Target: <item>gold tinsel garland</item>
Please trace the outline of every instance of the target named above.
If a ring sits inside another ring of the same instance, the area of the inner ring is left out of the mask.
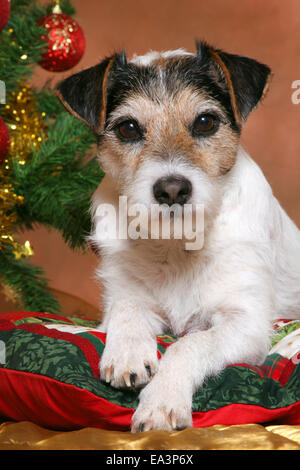
[[[24,165],[31,158],[32,152],[38,148],[46,134],[46,126],[44,122],[45,113],[40,114],[38,110],[34,94],[30,86],[22,84],[16,92],[12,92],[7,99],[7,102],[1,115],[9,128],[10,138],[10,142],[9,157],[6,162],[7,166],[9,163],[8,159],[12,156],[19,159],[19,164]]]
[[[1,111],[1,115],[9,129],[10,139],[10,146],[8,154],[0,166],[0,249],[4,248],[5,244],[9,244],[13,249],[13,253],[17,259],[23,257],[32,255],[33,251],[29,241],[27,241],[23,244],[16,239],[14,234],[16,230],[18,222],[18,218],[15,209],[16,205],[24,204],[24,198],[16,194],[11,179],[11,174],[10,163],[12,158],[17,158],[20,165],[24,165],[28,163],[32,156],[32,152],[38,148],[42,141],[46,136],[46,126],[44,122],[45,113],[39,113],[34,95],[30,86],[22,84],[16,92],[12,92],[7,98],[7,103]]]

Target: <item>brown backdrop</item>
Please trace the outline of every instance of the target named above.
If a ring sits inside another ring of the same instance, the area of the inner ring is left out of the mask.
[[[80,64],[67,73],[59,74],[48,73],[37,67],[33,82],[37,86],[43,85],[50,77],[55,82],[74,72],[95,64],[104,56],[125,47],[129,56],[134,52],[143,53],[151,49],[167,50],[182,47],[194,51],[194,38],[201,38],[229,52],[244,54],[267,63],[275,73],[271,89],[263,105],[251,115],[244,129],[242,140],[243,144],[263,170],[273,188],[274,192],[292,218],[300,225],[300,168],[300,105],[293,104],[291,100],[292,90],[291,85],[294,80],[300,80],[300,0],[269,0],[265,3],[261,0],[125,0],[72,0],[77,12],[76,18],[84,29],[87,43],[86,52]],[[22,239],[30,239],[36,251],[32,261],[44,267],[52,287],[80,296],[95,306],[99,301],[99,291],[93,279],[93,273],[98,260],[91,252],[85,255],[72,253],[64,244],[59,234],[54,231],[49,233],[42,227],[33,232],[25,233]]]

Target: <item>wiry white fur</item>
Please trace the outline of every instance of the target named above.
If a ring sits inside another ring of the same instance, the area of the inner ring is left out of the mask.
[[[199,251],[185,251],[184,240],[105,240],[100,237],[102,220],[96,217],[97,209],[103,203],[113,204],[118,212],[119,189],[107,174],[95,194],[92,207],[95,225],[91,240],[101,248],[102,256],[97,275],[104,285],[104,318],[101,329],[107,333],[106,346],[101,361],[101,377],[117,387],[130,385],[130,374],[136,374],[135,385],[146,385],[140,394],[140,402],[132,422],[132,431],[152,429],[171,429],[192,425],[191,407],[193,394],[208,376],[216,374],[228,365],[236,362],[261,363],[268,352],[273,319],[280,317],[295,318],[300,317],[300,232],[280,206],[261,170],[243,149],[239,148],[235,165],[225,177],[211,179],[202,171],[178,155],[164,161],[145,159],[132,179],[123,173],[121,180],[126,182],[126,192],[130,205],[139,202],[149,206],[153,203],[152,186],[157,178],[171,174],[182,174],[193,183],[192,204],[205,203],[205,246]],[[156,335],[169,331],[180,337],[166,352],[158,364],[156,353]],[[158,52],[151,52],[142,57],[134,57],[133,62],[146,66],[158,57]],[[189,53],[181,49],[164,53],[167,57]],[[153,378],[148,376],[145,365],[150,365]]]
[[[137,64],[135,65],[145,66],[150,65],[153,61],[158,59],[161,57],[165,59],[180,56],[196,55],[192,53],[187,51],[183,48],[180,48],[176,50],[171,50],[162,52],[156,51],[150,51],[144,55],[140,56],[139,56],[135,54],[132,58],[130,62]]]
[[[190,410],[193,392],[201,385],[206,377],[217,373],[230,363],[239,362],[261,363],[268,351],[272,320],[279,317],[295,318],[300,316],[300,232],[280,206],[262,172],[253,160],[240,147],[235,166],[221,184],[214,188],[204,179],[198,181],[201,199],[206,190],[215,203],[212,220],[207,231],[203,250],[187,253],[181,240],[125,240],[119,245],[105,246],[98,274],[105,286],[105,314],[102,329],[107,332],[107,344],[101,362],[101,375],[105,378],[104,370],[113,367],[112,385],[125,386],[123,377],[126,372],[137,374],[137,384],[143,384],[149,380],[143,366],[148,363],[155,373],[157,367],[155,335],[168,331],[183,337],[168,349],[160,362],[158,372],[140,394],[140,404],[133,418],[133,431],[138,431],[140,423],[146,423],[143,430],[151,428],[169,429],[192,424]],[[93,205],[94,211],[104,201],[117,204],[117,193],[112,190],[108,200],[105,184],[101,183],[95,195]],[[137,199],[148,201],[145,190],[136,195]],[[151,172],[149,168],[144,178],[152,185]],[[94,239],[101,247],[101,240]],[[186,164],[186,173],[191,171]]]

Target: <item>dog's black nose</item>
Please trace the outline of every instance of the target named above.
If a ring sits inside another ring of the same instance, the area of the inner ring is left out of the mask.
[[[190,199],[192,191],[192,185],[190,181],[184,177],[179,175],[171,175],[173,176],[163,177],[156,181],[153,187],[153,193],[156,200],[161,204],[166,204],[170,206],[173,204],[177,204],[184,205]]]

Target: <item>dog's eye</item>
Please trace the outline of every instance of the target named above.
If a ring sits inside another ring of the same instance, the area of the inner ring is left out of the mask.
[[[217,129],[219,125],[219,122],[218,117],[212,114],[206,113],[198,116],[194,122],[192,130],[192,133],[195,137],[212,135]]]
[[[127,120],[119,124],[116,129],[117,133],[117,134],[121,139],[131,141],[136,141],[142,138],[142,133],[138,125],[135,121],[131,120]]]

